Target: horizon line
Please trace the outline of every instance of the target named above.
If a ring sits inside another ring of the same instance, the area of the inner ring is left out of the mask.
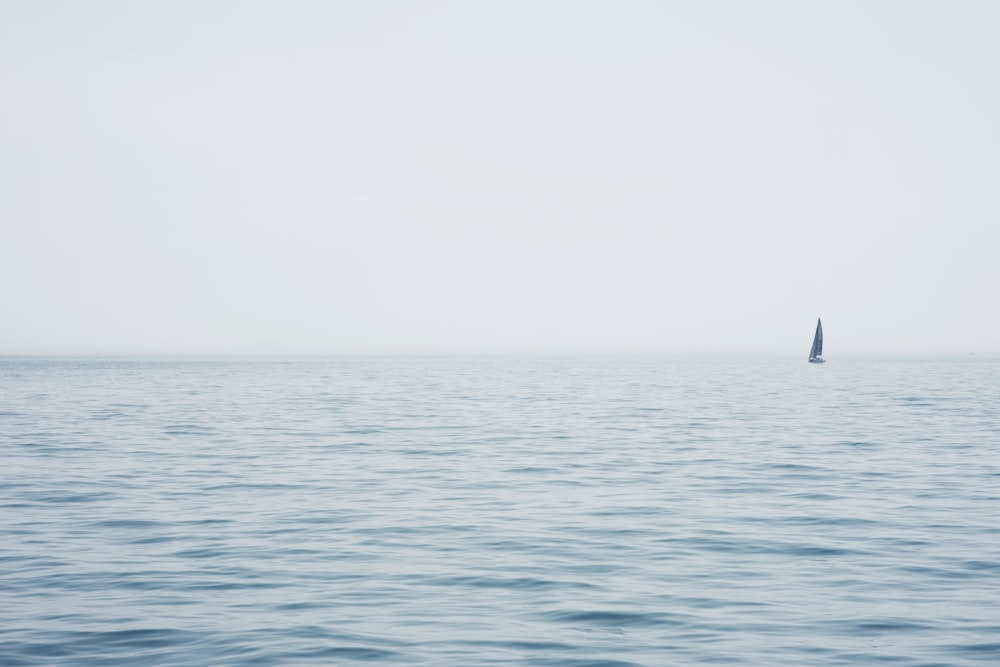
[[[619,357],[731,356],[744,355],[782,357],[808,357],[808,353],[767,350],[733,349],[725,350],[695,349],[635,349],[631,350],[613,349],[505,349],[433,350],[429,349],[307,350],[275,349],[271,350],[77,350],[51,351],[0,351],[0,358],[222,358],[336,358],[359,357],[533,357],[559,356],[590,357],[614,356]],[[829,358],[879,355],[896,357],[913,356],[1000,356],[1000,350],[970,351],[940,350],[873,350],[853,350],[838,352]]]

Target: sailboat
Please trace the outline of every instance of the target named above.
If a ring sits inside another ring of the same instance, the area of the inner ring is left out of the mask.
[[[823,333],[821,319],[818,318],[817,325],[808,361],[811,363],[826,363],[822,356],[823,344]]]

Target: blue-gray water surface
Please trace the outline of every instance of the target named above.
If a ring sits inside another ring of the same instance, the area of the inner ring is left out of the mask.
[[[374,358],[246,360],[0,359],[0,665],[130,666],[177,665],[435,665],[647,666],[704,665],[1000,665],[1000,358],[970,356],[949,358],[844,358],[819,366],[784,358]]]

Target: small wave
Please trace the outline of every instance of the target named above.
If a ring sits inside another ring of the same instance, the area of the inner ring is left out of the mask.
[[[531,665],[538,665],[541,667],[645,667],[645,663],[639,663],[614,659],[603,659],[581,658],[560,657],[558,658],[538,658],[531,661]]]
[[[33,497],[32,499],[39,503],[69,504],[86,503],[95,503],[112,499],[117,495],[111,492],[98,491],[90,493],[72,493],[40,494]]]
[[[384,649],[360,646],[331,646],[327,647],[290,652],[282,652],[275,656],[279,664],[289,661],[304,660],[325,660],[330,659],[363,661],[363,662],[392,660],[404,657],[396,651]]]
[[[1000,642],[985,642],[983,643],[961,644],[950,647],[953,650],[963,653],[970,653],[978,657],[990,657],[996,660],[1000,661]]]
[[[933,628],[931,624],[901,620],[885,620],[851,621],[842,623],[845,632],[854,635],[870,636],[874,635],[879,636],[887,634],[918,632]]]
[[[452,586],[476,588],[489,588],[535,590],[553,588],[567,588],[592,587],[592,585],[578,582],[567,582],[525,577],[510,577],[466,576],[462,577],[444,577],[432,579],[426,583],[430,585],[439,586]]]
[[[72,631],[43,633],[39,640],[28,642],[7,641],[0,645],[0,655],[5,656],[4,665],[26,664],[35,665],[40,660],[59,658],[72,659],[78,665],[99,665],[108,658],[120,663],[112,657],[124,651],[140,651],[147,654],[152,650],[169,648],[176,649],[196,642],[202,637],[197,633],[171,629],[128,629],[100,632]]]
[[[211,435],[219,432],[218,428],[213,427],[200,424],[186,423],[188,424],[176,424],[164,426],[162,432],[168,435]]]
[[[161,527],[166,525],[157,521],[134,519],[117,519],[113,520],[106,520],[93,523],[92,527],[105,528],[145,529]]]
[[[587,611],[566,611],[545,614],[547,618],[563,623],[589,625],[618,628],[633,627],[672,626],[685,624],[687,620],[665,614],[645,613],[637,613],[597,610]]]

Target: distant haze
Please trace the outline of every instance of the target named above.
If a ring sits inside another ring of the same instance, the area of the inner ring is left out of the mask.
[[[807,352],[817,316],[823,316],[829,358],[848,352],[1000,352],[1000,2],[543,1],[437,2],[3,0],[0,11],[0,354],[283,352]]]

